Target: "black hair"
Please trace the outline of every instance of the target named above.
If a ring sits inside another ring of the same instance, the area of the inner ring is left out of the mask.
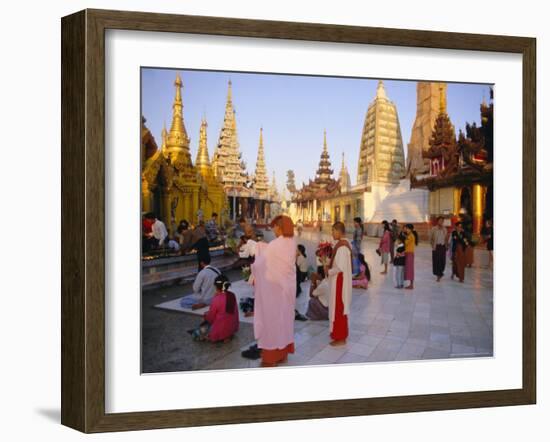
[[[463,222],[459,221],[455,223],[455,225],[456,227],[461,226],[463,226]]]
[[[364,254],[360,253],[359,252],[358,257],[359,263],[362,264],[365,268],[365,275],[368,281],[372,280],[371,279],[371,276],[370,269],[367,262],[366,263]]]
[[[210,255],[206,255],[200,258],[200,262],[206,265],[209,265],[211,262],[211,257]]]
[[[218,276],[216,278],[214,282],[216,289],[223,291],[227,291],[231,284],[227,276],[222,273]]]
[[[353,221],[359,223],[357,224],[362,224],[362,219],[359,217],[355,217],[353,220]]]
[[[146,213],[144,217],[147,219],[156,219],[156,215],[152,212],[147,212],[149,213]]]
[[[413,224],[409,224],[411,223],[405,225],[405,227],[411,231],[415,238],[415,245],[418,245],[419,240],[418,235],[418,234],[414,228]]]
[[[395,219],[393,219],[392,222],[393,223],[397,224],[397,220]]]
[[[219,215],[215,212],[213,212],[212,215],[212,217],[216,217]]]
[[[180,227],[181,227],[185,230],[187,230],[189,227],[189,222],[186,220],[181,220],[179,226]]]
[[[306,249],[304,245],[302,244],[298,244],[297,248],[304,257],[307,258],[306,251]]]

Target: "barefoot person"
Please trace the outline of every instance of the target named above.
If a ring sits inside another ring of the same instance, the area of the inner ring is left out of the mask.
[[[457,276],[460,282],[463,283],[465,275],[465,269],[467,261],[467,253],[470,246],[469,238],[463,227],[463,223],[458,221],[455,225],[455,230],[451,233],[452,247],[451,251],[452,253],[452,259],[453,265],[451,278]]]
[[[380,253],[381,259],[381,264],[385,267],[381,274],[387,274],[389,260],[392,240],[391,239],[391,227],[387,221],[383,221],[383,232],[382,236],[380,240],[378,249]]]
[[[405,243],[405,258],[404,279],[409,281],[409,285],[405,289],[414,289],[414,271],[415,247],[418,243],[418,235],[414,228],[413,224],[406,224],[403,229],[405,236],[404,245]]]
[[[349,242],[344,238],[345,232],[345,225],[341,222],[336,222],[332,228],[332,233],[333,239],[337,242],[334,246],[331,260],[325,272],[329,278],[330,286],[329,309],[330,336],[332,340],[329,344],[333,346],[345,345],[348,334],[348,316],[350,308],[352,296],[352,251]]]
[[[448,234],[447,230],[443,225],[444,219],[441,215],[437,219],[437,224],[431,229],[429,238],[432,249],[432,265],[433,273],[437,278],[437,282],[439,282],[443,276],[445,270],[448,239]]]
[[[254,263],[251,268],[254,279],[254,332],[261,355],[263,367],[273,367],[286,360],[289,353],[294,353],[294,330],[296,287],[296,243],[294,237],[294,227],[291,219],[287,216],[279,215],[272,220],[271,225],[276,238],[268,243],[258,243]]]

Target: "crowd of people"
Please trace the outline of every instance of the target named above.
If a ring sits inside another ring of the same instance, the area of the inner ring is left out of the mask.
[[[371,273],[363,251],[364,226],[360,218],[354,219],[353,241],[347,241],[345,225],[339,221],[332,225],[332,243],[321,243],[315,254],[316,270],[308,266],[306,246],[296,243],[294,223],[287,215],[279,215],[269,224],[276,238],[269,242],[259,241],[254,230],[243,219],[238,228],[242,232],[237,250],[243,263],[250,267],[250,282],[254,288],[252,311],[256,343],[242,353],[243,357],[254,359],[261,358],[262,367],[273,367],[287,360],[289,354],[294,352],[294,323],[295,319],[329,320],[330,346],[345,346],[349,333],[348,318],[351,305],[353,288],[368,289]],[[230,283],[224,274],[210,264],[210,258],[203,254],[199,260],[200,270],[193,286],[194,296],[184,298],[187,307],[194,309],[209,306],[200,325],[189,332],[195,339],[227,342],[238,330],[239,307],[235,294],[229,291]],[[383,275],[387,275],[392,264],[396,289],[414,289],[415,273],[415,249],[419,242],[418,234],[412,224],[399,225],[396,220],[382,222],[382,233],[376,251],[379,256]],[[473,244],[470,236],[459,220],[450,230],[445,224],[445,219],[440,216],[427,237],[432,250],[432,271],[438,283],[444,277],[448,252],[452,262],[451,278],[464,282],[465,268],[471,265],[468,257]],[[306,315],[302,316],[295,310],[296,299],[302,292],[301,285],[306,279],[310,280],[309,300]],[[482,237],[491,253],[493,247],[492,224],[489,220],[482,231]]]

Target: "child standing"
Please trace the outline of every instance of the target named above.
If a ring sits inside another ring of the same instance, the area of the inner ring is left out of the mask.
[[[404,235],[400,234],[397,238],[396,243],[397,246],[395,250],[393,262],[394,266],[394,275],[396,284],[396,288],[400,289],[404,288],[404,274],[405,258],[405,254]]]

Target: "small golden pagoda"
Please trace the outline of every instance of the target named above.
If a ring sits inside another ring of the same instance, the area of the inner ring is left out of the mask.
[[[220,214],[227,204],[223,186],[220,181],[215,176],[209,158],[207,143],[207,120],[202,118],[199,137],[199,144],[196,158],[195,165],[200,175],[202,183],[199,205],[203,212],[204,218],[207,219],[211,217],[214,212]]]
[[[171,235],[175,232],[177,224],[184,219],[192,223],[198,223],[199,217],[209,216],[213,211],[220,212],[223,208],[223,190],[213,176],[212,170],[210,166],[206,144],[206,125],[204,121],[201,127],[201,138],[197,158],[198,168],[193,165],[189,148],[190,142],[183,120],[182,81],[178,73],[175,82],[175,94],[171,127],[169,133],[164,127],[162,133],[162,145],[159,150],[153,136],[145,124],[146,119],[142,117],[142,144],[141,148],[142,162],[142,211],[147,212],[154,212],[166,225]]]

